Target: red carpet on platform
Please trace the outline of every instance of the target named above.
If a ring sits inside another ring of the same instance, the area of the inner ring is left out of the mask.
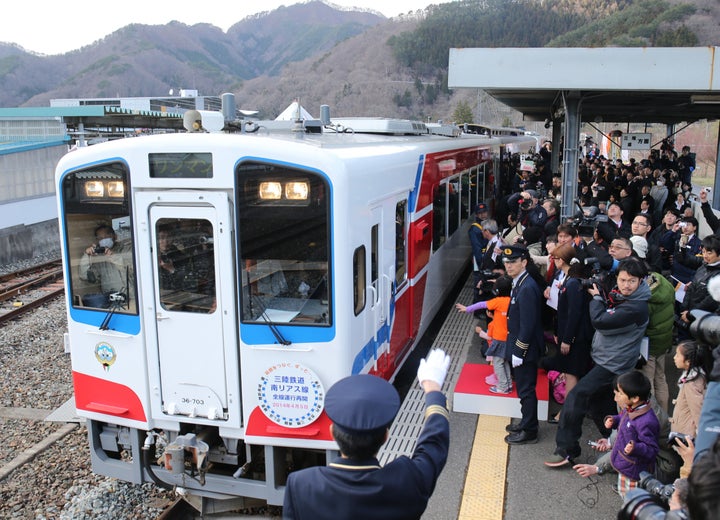
[[[495,394],[489,391],[490,386],[484,380],[494,372],[492,366],[487,364],[464,364],[454,390],[453,405],[453,410],[459,412],[519,418],[521,416],[519,399],[513,381],[513,391],[509,394]],[[538,377],[536,389],[538,400],[538,420],[547,420],[549,395],[549,385],[546,372],[538,369]]]

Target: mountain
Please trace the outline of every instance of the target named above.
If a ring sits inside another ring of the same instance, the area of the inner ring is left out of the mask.
[[[215,95],[235,89],[245,80],[260,75],[275,75],[289,62],[332,49],[334,45],[386,20],[384,16],[373,12],[340,10],[320,1],[311,1],[248,17],[232,26],[227,33],[209,24],[188,25],[177,22],[160,25],[131,24],[81,49],[57,56],[37,56],[11,44],[0,44],[0,106],[47,106],[52,98],[156,96],[178,88],[196,89],[203,95]]]
[[[296,97],[317,118],[320,104],[330,105],[333,116],[365,115],[422,119],[454,119],[460,105],[478,120],[504,125],[521,123],[520,115],[495,102],[478,89],[447,89],[447,54],[450,47],[603,46],[664,46],[713,45],[720,41],[720,3],[716,0],[483,0],[459,0],[426,8],[390,20],[373,12],[343,10],[316,0],[254,15],[235,23],[227,32],[208,24],[187,25],[177,22],[154,26],[131,24],[84,48],[58,56],[37,56],[12,45],[0,43],[0,106],[47,106],[52,98],[158,96],[179,88],[196,89],[203,95],[219,95],[224,92],[235,92],[239,108],[260,110],[262,117],[275,117]],[[682,74],[682,64],[668,63],[668,74]]]

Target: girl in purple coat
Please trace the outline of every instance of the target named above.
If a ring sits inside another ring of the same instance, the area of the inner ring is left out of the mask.
[[[640,473],[644,471],[650,472],[654,470],[656,457],[659,451],[658,439],[659,433],[659,422],[648,401],[651,389],[650,382],[644,374],[634,370],[616,377],[614,400],[622,411],[619,415],[605,417],[605,427],[619,430],[612,448],[611,455],[611,464],[618,473],[618,490],[623,499],[629,490],[637,487],[640,479]]]

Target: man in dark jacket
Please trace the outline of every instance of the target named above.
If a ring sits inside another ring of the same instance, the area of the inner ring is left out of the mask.
[[[613,202],[608,206],[607,210],[608,220],[604,222],[600,222],[597,227],[597,232],[606,244],[611,243],[613,239],[618,237],[625,238],[629,238],[632,233],[631,228],[625,219],[624,211],[619,203]]]
[[[287,480],[283,510],[283,519],[310,520],[362,518],[395,520],[400,519],[416,520],[421,517],[447,459],[449,444],[449,417],[445,396],[441,390],[450,362],[449,358],[441,349],[434,349],[420,364],[417,375],[425,394],[426,403],[425,414],[426,420],[411,458],[402,456],[381,468],[376,457],[378,450],[387,439],[388,429],[400,407],[400,399],[394,387],[383,379],[367,374],[350,376],[340,380],[328,390],[325,400],[325,411],[332,422],[331,433],[340,448],[341,456],[327,466],[317,466],[290,473]]]
[[[680,317],[684,322],[689,323],[688,311],[695,309],[714,312],[718,309],[718,303],[710,295],[707,288],[708,282],[713,278],[720,274],[720,238],[714,235],[709,235],[702,240],[702,262],[698,267],[695,262],[700,258],[695,256],[679,259],[684,263],[690,264],[691,268],[697,268],[691,283],[687,287],[683,301],[680,307]]]
[[[536,443],[538,439],[538,401],[536,391],[538,362],[545,349],[543,330],[541,321],[542,291],[526,269],[530,258],[527,248],[516,246],[504,246],[502,256],[502,260],[507,273],[513,280],[510,306],[508,310],[508,333],[506,345],[506,358],[513,366],[518,395],[520,399],[522,419],[518,424],[509,424],[506,429],[509,433],[504,440],[509,444],[523,444]]]
[[[616,376],[634,369],[639,358],[641,344],[648,322],[648,301],[651,295],[650,287],[642,281],[648,275],[646,265],[637,258],[629,258],[622,261],[618,267],[617,288],[610,293],[607,300],[599,296],[600,292],[596,285],[587,291],[594,296],[590,306],[590,317],[596,332],[593,338],[591,355],[595,365],[566,396],[556,436],[556,450],[552,457],[545,461],[545,465],[552,468],[571,467],[573,459],[581,455],[579,440],[582,434],[582,424],[591,402],[597,398],[607,399],[608,395],[596,395],[600,391],[609,392]]]

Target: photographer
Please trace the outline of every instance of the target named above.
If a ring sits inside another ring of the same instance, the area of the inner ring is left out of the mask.
[[[556,449],[554,455],[544,463],[547,467],[557,468],[572,465],[572,460],[581,454],[579,440],[582,434],[583,420],[591,404],[608,404],[609,409],[613,409],[611,398],[611,386],[615,377],[633,369],[640,354],[640,346],[648,321],[648,301],[650,297],[650,288],[642,281],[647,275],[646,265],[637,259],[624,259],[618,267],[617,288],[610,293],[607,300],[601,298],[599,288],[595,284],[588,291],[593,297],[590,303],[590,314],[595,333],[592,340],[591,355],[595,365],[577,384],[567,396],[564,404],[556,437]]]
[[[534,190],[527,190],[511,195],[508,201],[510,208],[517,208],[518,216],[517,221],[525,227],[534,226],[544,227],[547,220],[547,214],[544,208],[538,204],[539,198],[539,194]]]
[[[80,260],[79,271],[80,278],[94,284],[98,284],[101,291],[106,297],[110,294],[127,290],[128,281],[132,275],[132,253],[126,245],[118,242],[116,233],[110,224],[100,224],[94,231],[95,240],[90,246],[86,248]],[[102,307],[109,307],[110,303],[108,299]]]
[[[681,250],[680,261],[691,268],[697,268],[691,282],[687,287],[684,298],[679,308],[680,318],[686,325],[690,322],[688,314],[690,310],[695,309],[714,312],[718,309],[718,304],[709,293],[707,287],[710,280],[720,274],[720,238],[714,235],[709,235],[702,240],[702,257],[688,257],[685,250]],[[698,267],[695,262],[701,262]]]
[[[698,221],[693,217],[683,217],[677,224],[677,230],[674,226],[672,233],[675,235],[674,252],[672,259],[672,267],[671,272],[675,282],[689,283],[693,278],[697,267],[692,267],[685,264],[683,260],[688,257],[696,256],[701,254],[702,244],[701,240],[697,237],[696,233],[698,226]]]

